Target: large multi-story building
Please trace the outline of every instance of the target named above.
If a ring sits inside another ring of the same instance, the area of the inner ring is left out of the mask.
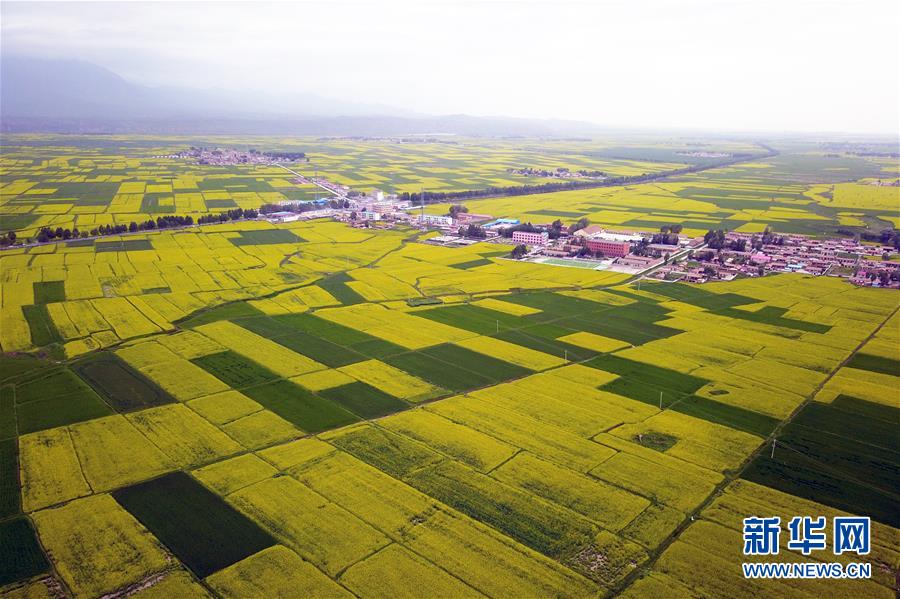
[[[605,256],[612,257],[624,257],[630,252],[630,243],[622,241],[614,241],[599,239],[587,239],[585,242],[587,248],[592,252],[597,253],[601,253]]]
[[[538,246],[547,245],[549,238],[547,232],[537,232],[515,231],[512,236],[513,241],[518,244],[522,244],[528,246]]]
[[[452,226],[453,222],[452,217],[439,215],[424,214],[419,216],[418,219],[420,223],[427,226],[448,227]]]

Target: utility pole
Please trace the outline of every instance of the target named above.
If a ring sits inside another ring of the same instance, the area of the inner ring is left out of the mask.
[[[663,393],[661,390],[660,392],[659,409],[662,410],[662,407]]]
[[[564,350],[564,359],[566,364],[568,363],[567,350],[568,349]]]
[[[773,438],[772,445],[772,447],[770,459],[774,459],[774,453],[777,440]]]
[[[496,323],[496,332],[499,333],[499,321],[497,318]]]

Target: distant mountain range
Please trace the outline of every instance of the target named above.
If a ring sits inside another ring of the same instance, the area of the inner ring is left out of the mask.
[[[376,136],[438,133],[465,135],[503,136],[577,136],[600,132],[601,128],[589,123],[558,120],[540,120],[460,115],[434,116],[418,114],[390,106],[334,100],[313,94],[278,95],[252,90],[241,92],[170,87],[150,87],[130,82],[108,69],[83,61],[4,56],[0,60],[0,129],[5,132],[205,134],[254,134]]]

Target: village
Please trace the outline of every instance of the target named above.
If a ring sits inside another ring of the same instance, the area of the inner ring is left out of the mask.
[[[226,166],[250,164],[266,165],[278,161],[293,162],[308,161],[304,152],[292,152],[272,151],[262,152],[252,148],[246,151],[230,148],[191,147],[186,150],[173,154],[155,156],[155,158],[166,158],[188,160],[199,165]]]
[[[900,288],[900,256],[894,246],[847,237],[820,238],[796,234],[779,235],[768,229],[758,233],[710,231],[703,237],[683,234],[681,225],[664,226],[658,231],[607,230],[584,219],[566,226],[558,220],[552,223],[522,223],[519,219],[497,218],[492,215],[471,213],[463,205],[452,205],[448,215],[428,214],[423,208],[377,189],[363,193],[318,177],[298,176],[295,183],[316,185],[332,193],[334,197],[302,202],[288,202],[263,207],[259,217],[276,223],[330,217],[358,228],[392,228],[399,224],[440,232],[425,243],[454,247],[460,247],[482,242],[516,245],[510,258],[555,266],[607,270],[667,281],[702,283],[785,272],[846,278],[856,286]]]

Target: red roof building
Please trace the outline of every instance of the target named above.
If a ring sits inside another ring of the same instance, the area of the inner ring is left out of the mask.
[[[587,239],[585,243],[587,248],[592,252],[596,253],[601,252],[604,256],[615,257],[624,257],[630,252],[630,243],[624,242],[595,239]]]

